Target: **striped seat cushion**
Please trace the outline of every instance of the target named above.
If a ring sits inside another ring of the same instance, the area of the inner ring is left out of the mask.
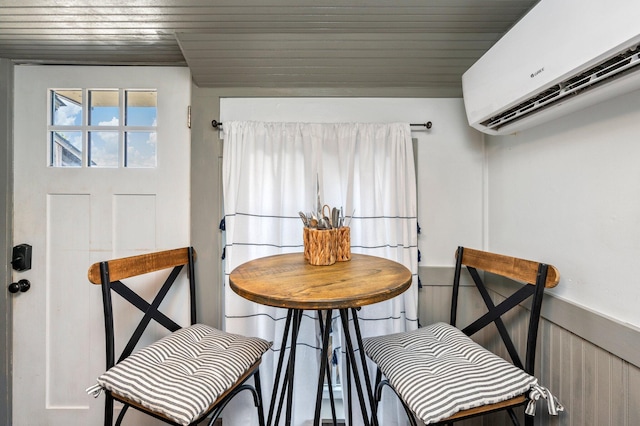
[[[187,425],[199,418],[216,399],[233,385],[263,354],[272,344],[264,340],[227,333],[202,324],[196,324],[179,330],[160,340],[136,352],[101,375],[97,380],[100,387],[118,395],[138,403],[154,412],[160,413],[179,424]]]
[[[523,394],[537,384],[537,379],[480,346],[455,327],[444,323],[437,323],[414,331],[364,339],[363,344],[367,355],[377,364],[382,372],[413,413],[426,424],[435,423],[460,411],[505,400]]]

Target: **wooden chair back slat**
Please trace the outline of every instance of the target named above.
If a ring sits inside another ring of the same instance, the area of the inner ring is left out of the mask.
[[[188,248],[181,248],[154,253],[138,255],[117,259],[109,261],[109,280],[116,281],[181,265],[188,265]],[[89,268],[88,277],[90,282],[97,285],[101,285],[100,263],[95,263]],[[195,250],[194,252],[194,261],[195,259]]]
[[[535,284],[538,272],[539,262],[532,261],[499,254],[485,252],[464,247],[462,264],[480,269],[485,271],[503,276],[530,284]],[[548,264],[547,278],[545,284],[545,288],[551,288],[556,286],[559,281],[559,271],[553,266]]]

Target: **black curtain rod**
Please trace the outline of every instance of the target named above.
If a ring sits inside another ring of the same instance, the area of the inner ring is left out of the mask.
[[[427,129],[431,129],[432,127],[432,121],[428,121],[424,123],[410,123],[410,126],[415,126],[424,127]],[[215,128],[219,130],[220,130],[223,124],[222,122],[218,122],[218,121],[214,119],[211,124]]]

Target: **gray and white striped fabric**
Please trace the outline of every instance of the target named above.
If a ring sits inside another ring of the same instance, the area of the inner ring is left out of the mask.
[[[506,400],[524,393],[537,385],[537,379],[480,346],[455,327],[445,323],[438,323],[413,331],[364,339],[363,344],[367,355],[377,364],[390,383],[417,417],[426,424],[435,423],[452,415],[459,411]]]
[[[162,414],[179,424],[188,425],[203,414],[206,410],[219,396],[233,385],[263,354],[272,344],[264,340],[227,333],[202,324],[196,324],[179,330],[164,338],[136,352],[97,378],[98,385],[88,389],[89,393],[96,395],[101,388],[136,402],[151,410]]]

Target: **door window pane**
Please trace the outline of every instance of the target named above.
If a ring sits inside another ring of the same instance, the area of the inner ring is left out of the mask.
[[[54,167],[82,167],[82,132],[73,131],[71,132],[50,132],[51,156],[50,165]]]
[[[157,93],[154,91],[126,91],[126,126],[144,126],[148,127],[157,125]]]
[[[51,103],[52,108],[51,115],[51,124],[58,126],[78,126],[82,125],[82,111],[83,106],[82,101],[82,90],[60,90],[56,91],[51,91],[52,96]]]
[[[158,112],[157,91],[150,89],[129,89],[85,88],[83,89],[50,89],[48,94],[50,104],[47,130],[50,156],[48,160],[51,167],[97,167],[116,168],[120,167],[139,168],[153,168],[157,166],[157,116]]]
[[[151,168],[156,167],[156,150],[157,146],[156,142],[157,138],[156,132],[126,132],[126,167],[147,168]]]
[[[91,90],[89,93],[90,104],[89,125],[92,126],[118,126],[120,114],[119,109],[119,90]]]
[[[90,131],[88,140],[89,146],[89,167],[118,167],[119,162],[118,150],[119,152],[119,132],[115,131]]]

